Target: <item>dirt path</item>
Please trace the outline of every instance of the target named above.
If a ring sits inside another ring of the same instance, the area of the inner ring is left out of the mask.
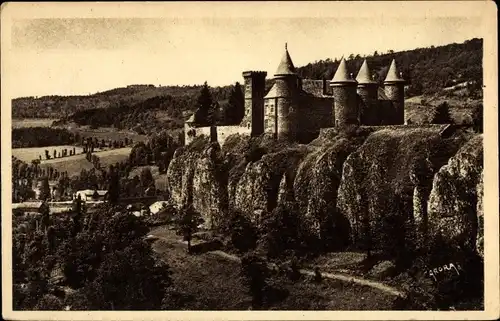
[[[371,287],[389,294],[400,297],[405,297],[404,293],[394,288],[384,284],[380,282],[372,281],[344,274],[335,273],[321,272],[322,277],[330,279],[338,280],[349,283],[354,283],[365,286]],[[219,256],[231,261],[236,262],[241,262],[240,258],[234,255],[225,252],[220,250],[210,251],[208,252]],[[156,234],[153,230],[150,234],[158,238],[171,243],[172,240],[163,236]],[[315,275],[314,271],[305,269],[301,269],[300,273],[304,275],[313,276]],[[181,241],[177,240],[178,243],[184,243]]]

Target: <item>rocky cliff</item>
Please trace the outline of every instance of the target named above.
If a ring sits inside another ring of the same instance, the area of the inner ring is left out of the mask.
[[[477,135],[464,144],[456,154],[436,174],[433,181],[432,190],[430,194],[428,208],[430,228],[430,233],[434,238],[439,237],[448,245],[468,251],[477,251],[481,256],[483,252],[482,243],[482,225],[483,207],[482,203],[483,193],[483,143],[481,135]]]
[[[179,206],[191,202],[203,216],[208,226],[212,228],[218,227],[231,211],[240,211],[257,225],[280,203],[294,202],[303,224],[323,240],[340,249],[348,245],[364,248],[380,248],[392,251],[395,244],[410,249],[425,248],[437,230],[444,229],[443,236],[451,241],[481,249],[480,240],[476,240],[477,225],[471,217],[482,214],[482,142],[480,136],[461,135],[445,138],[440,131],[432,128],[402,128],[352,132],[348,135],[329,132],[308,145],[290,144],[275,141],[268,137],[251,138],[235,135],[228,138],[222,147],[201,137],[191,144],[176,151],[167,173],[168,185],[174,202]],[[463,241],[456,241],[464,235],[468,235]]]

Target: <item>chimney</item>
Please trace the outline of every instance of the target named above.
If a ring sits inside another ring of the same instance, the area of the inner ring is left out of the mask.
[[[322,89],[323,95],[328,95],[328,92],[327,81],[324,77],[322,80]]]
[[[297,77],[297,86],[298,90],[302,90],[302,79],[301,77]]]

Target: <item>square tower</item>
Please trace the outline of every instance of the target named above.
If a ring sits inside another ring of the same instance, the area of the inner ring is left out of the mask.
[[[245,114],[241,123],[240,126],[250,129],[251,133],[251,136],[260,136],[264,131],[264,105],[265,83],[267,72],[261,71],[248,71],[244,72],[243,71],[244,83]]]

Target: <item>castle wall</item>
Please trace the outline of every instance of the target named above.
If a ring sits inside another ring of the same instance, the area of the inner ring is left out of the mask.
[[[359,117],[357,96],[356,89],[356,82],[351,84],[345,84],[334,86],[333,85],[334,106],[334,126],[340,126],[348,124],[359,124]]]
[[[300,104],[298,121],[299,129],[299,135],[311,135],[316,136],[319,132],[321,128],[329,127],[333,127],[333,117],[334,119],[333,108],[334,101],[333,97],[329,98],[323,98],[311,96],[301,96],[298,103]]]
[[[247,135],[250,136],[251,132],[249,128],[245,128],[240,126],[225,126],[203,127],[192,127],[185,125],[185,146],[192,142],[195,138],[203,135],[211,138],[211,140],[219,142],[220,145],[223,145],[228,136],[235,134]],[[194,135],[187,135],[190,130]]]

